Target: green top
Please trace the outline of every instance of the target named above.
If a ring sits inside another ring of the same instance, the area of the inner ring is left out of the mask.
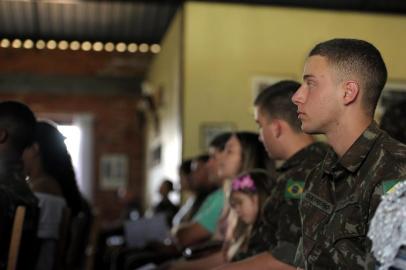
[[[210,194],[205,200],[202,205],[199,209],[197,213],[194,215],[193,220],[194,221],[202,226],[211,233],[214,233],[224,205],[224,193],[221,187],[219,189]]]

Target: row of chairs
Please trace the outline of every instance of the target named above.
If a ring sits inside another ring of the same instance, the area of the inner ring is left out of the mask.
[[[20,249],[26,211],[25,206],[18,206],[14,218],[11,238],[8,257],[7,270],[16,270],[17,266]],[[56,265],[55,269],[60,270],[66,270],[64,258],[65,260],[68,249],[68,242],[69,230],[71,222],[71,211],[66,208],[63,213],[63,218],[60,227],[60,233],[57,245],[57,252],[55,260]],[[93,268],[95,249],[99,225],[97,215],[95,215],[92,224],[88,244],[86,250],[86,260],[84,269],[88,270],[92,270]]]
[[[22,234],[26,210],[24,206],[18,206],[16,210],[15,217],[14,216],[13,226],[10,245],[9,250],[8,259],[7,270],[15,270],[17,266],[18,257],[20,248]]]

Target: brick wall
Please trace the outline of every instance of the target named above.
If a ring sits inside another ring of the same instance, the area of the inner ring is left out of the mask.
[[[0,100],[12,99],[22,101],[31,107],[36,114],[57,115],[71,115],[84,113],[93,115],[94,152],[93,169],[94,180],[93,189],[94,206],[99,210],[103,222],[109,222],[114,220],[119,216],[122,206],[118,200],[116,190],[102,190],[99,185],[99,162],[102,154],[117,153],[126,154],[129,158],[129,188],[134,190],[139,201],[143,203],[144,180],[144,134],[143,123],[137,112],[138,95],[136,93],[132,95],[116,93],[115,92],[99,94],[93,89],[83,89],[83,92],[74,94],[66,92],[44,93],[40,91],[13,91],[7,91],[7,83],[2,85],[4,89],[0,89]],[[142,75],[148,61],[148,56],[140,56],[139,60],[136,55],[97,53],[50,51],[35,51],[4,49],[0,49],[0,75],[7,76],[7,74],[25,74],[45,76],[57,75],[62,76],[102,76],[110,78],[131,78]],[[134,84],[132,88],[137,88]]]
[[[57,74],[66,75],[77,75],[108,76],[118,77],[135,76],[143,76],[150,62],[152,56],[150,54],[134,53],[117,53],[97,52],[46,50],[7,49],[0,48],[0,73],[28,73],[42,75],[53,75]]]

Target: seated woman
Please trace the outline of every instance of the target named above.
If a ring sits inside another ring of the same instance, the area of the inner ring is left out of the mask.
[[[258,168],[267,171],[271,176],[275,176],[274,166],[274,162],[270,160],[261,142],[260,142],[256,133],[248,132],[237,132],[230,137],[227,142],[223,153],[217,158],[219,159],[218,164],[219,178],[224,179],[223,184],[227,189],[226,193],[230,193],[230,181],[243,172]],[[223,241],[227,245],[233,238],[233,234],[237,219],[234,211],[231,211],[228,203],[229,199],[229,194],[226,194],[226,201],[223,216],[218,223],[218,228],[220,232],[217,234],[217,238]],[[193,261],[187,262],[173,262],[171,269],[209,269],[223,262],[223,254],[221,250],[208,257],[204,262],[200,260],[197,264]]]
[[[256,133],[248,132],[238,132],[228,137],[223,151],[218,151],[211,155],[210,164],[216,164],[210,169],[217,170],[216,182],[223,187],[218,189],[217,193],[221,194],[222,203],[221,207],[213,208],[207,208],[205,212],[198,212],[193,219],[195,223],[200,225],[207,233],[207,238],[215,236],[219,240],[224,240],[228,237],[226,228],[233,219],[228,217],[228,190],[223,188],[229,186],[229,181],[242,172],[255,168],[261,168],[267,170],[271,173],[274,173],[274,163],[268,158],[267,154]],[[198,243],[186,243],[181,241],[183,248]],[[182,240],[182,235],[178,232],[178,238]],[[216,218],[212,218],[213,213],[215,213]],[[222,216],[219,215],[222,211]]]
[[[209,269],[230,262],[242,260],[267,250],[274,241],[271,231],[261,217],[261,210],[265,201],[268,196],[270,191],[275,184],[266,171],[260,170],[251,170],[250,172],[244,173],[233,180],[231,184],[230,203],[231,211],[235,213],[237,217],[237,222],[233,230],[231,239],[223,245],[222,253],[218,254],[217,253],[202,259],[195,260],[184,262],[179,262],[171,267],[171,269]]]
[[[39,200],[40,213],[40,217],[37,235],[41,243],[36,269],[46,270],[51,269],[55,269],[56,247],[60,233],[59,231],[64,209],[69,207],[72,217],[77,216],[82,209],[84,204],[77,186],[74,172],[70,156],[66,148],[63,135],[52,124],[45,122],[38,122],[35,138],[35,143],[23,153],[24,168],[28,178],[30,186]]]

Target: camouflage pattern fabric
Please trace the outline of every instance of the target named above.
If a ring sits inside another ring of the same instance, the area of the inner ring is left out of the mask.
[[[231,261],[234,262],[242,260],[251,257],[268,250],[270,245],[275,244],[275,236],[272,232],[271,228],[269,228],[268,224],[264,222],[264,221],[261,217],[260,220],[253,226],[246,248],[242,248],[232,257]]]
[[[317,164],[322,161],[329,147],[323,143],[313,143],[296,153],[281,166],[278,170],[278,175],[276,187],[272,191],[270,196],[268,197],[264,206],[264,211],[263,215],[268,225],[275,235],[276,241],[270,245],[268,249],[276,259],[289,264],[293,264],[294,257],[301,234],[301,222],[298,208],[300,199],[302,194],[306,177]]]
[[[325,159],[307,178],[303,195],[300,206],[303,238],[299,246],[297,259],[303,258],[302,262],[296,260],[295,264],[310,270],[321,269],[374,269],[374,263],[367,264],[366,259],[369,255],[371,244],[367,237],[368,227],[383,194],[389,190],[395,183],[406,178],[406,146],[393,139],[377,127],[376,123],[372,123],[348,150],[340,160],[333,151],[328,153]]]

